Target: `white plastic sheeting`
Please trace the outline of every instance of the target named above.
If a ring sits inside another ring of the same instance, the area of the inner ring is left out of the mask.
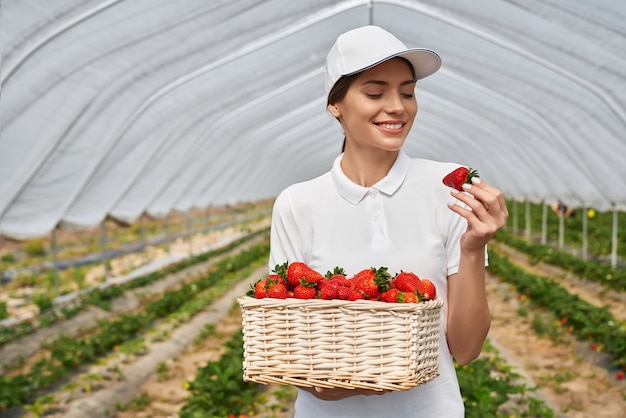
[[[284,186],[325,172],[339,152],[343,135],[337,122],[325,112],[323,67],[326,53],[339,33],[371,22],[392,31],[408,45],[433,48],[442,56],[443,68],[416,86],[420,112],[405,148],[410,155],[471,165],[512,199],[550,202],[559,199],[572,206],[626,209],[626,4],[621,0],[440,0],[436,1],[224,0],[2,0],[0,11],[0,234],[16,239],[28,239],[44,235],[59,225],[90,228],[109,216],[131,223],[143,214],[165,216],[168,212],[275,196]]]

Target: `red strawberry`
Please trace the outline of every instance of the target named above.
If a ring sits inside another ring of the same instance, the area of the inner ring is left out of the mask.
[[[414,292],[423,293],[424,287],[421,281],[417,275],[413,273],[409,272],[405,272],[401,271],[401,272],[397,274],[394,281],[396,288],[402,291],[409,292]]]
[[[262,279],[258,280],[254,286],[253,294],[255,298],[260,299],[267,297],[268,283],[267,277],[266,279]]]
[[[336,283],[331,281],[320,289],[320,298],[323,299],[327,300],[334,299],[338,298],[338,293],[339,287]]]
[[[397,302],[400,303],[417,303],[419,300],[418,296],[415,293],[411,292],[399,291],[398,295],[397,296]]]
[[[427,300],[431,300],[435,298],[436,296],[436,288],[432,282],[430,280],[426,279],[421,279],[421,281],[424,286],[424,292],[420,295],[423,299]]]
[[[316,297],[317,291],[313,284],[311,284],[303,280],[302,283],[296,286],[293,291],[295,298],[302,299],[312,299]]]
[[[373,268],[363,270],[357,273],[352,279],[352,286],[362,292],[364,296],[370,299],[373,298],[377,298],[380,292],[384,292],[390,288],[390,281],[391,277],[386,267],[380,267],[379,269]]]
[[[478,172],[472,168],[460,167],[447,174],[443,179],[443,184],[459,191],[463,191],[462,185],[466,183],[471,183],[471,179],[474,177],[479,177]]]
[[[350,296],[352,290],[350,287],[346,286],[339,286],[338,289],[337,298],[343,300],[348,300]]]
[[[618,371],[616,375],[616,379],[618,380],[622,380],[624,377],[624,372],[622,371]]]
[[[396,288],[392,288],[380,294],[380,300],[386,302],[390,303],[394,303],[398,302],[398,295],[401,291]]]
[[[291,286],[296,287],[299,283],[303,279],[310,283],[318,283],[324,276],[320,273],[316,271],[311,268],[306,264],[302,262],[294,262],[289,264],[287,270],[287,279]]]
[[[320,290],[328,284],[330,283],[330,280],[326,277],[324,277],[316,284],[318,289],[320,289]]]
[[[365,299],[365,297],[362,292],[357,289],[350,289],[350,292],[348,298],[349,301],[352,301]]]
[[[285,285],[286,286],[287,284],[285,279],[282,275],[273,273],[275,274],[270,274],[268,277],[268,281],[272,281],[277,283],[281,283]]]
[[[325,276],[325,277],[329,279],[330,280],[337,278],[345,278],[346,276],[344,269],[340,267],[335,267],[332,272],[328,270]]]
[[[280,283],[271,283],[269,286],[267,293],[267,297],[272,298],[282,299],[286,299],[287,297],[287,288],[284,284]]]

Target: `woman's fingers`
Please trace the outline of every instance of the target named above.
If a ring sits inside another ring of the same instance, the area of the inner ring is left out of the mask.
[[[483,237],[490,237],[499,229],[504,226],[508,213],[505,200],[501,191],[478,179],[473,179],[473,184],[468,184],[464,185],[465,193],[459,192],[455,190],[451,190],[451,195],[468,207],[456,204],[450,205],[451,210],[466,218],[470,227],[475,235]]]

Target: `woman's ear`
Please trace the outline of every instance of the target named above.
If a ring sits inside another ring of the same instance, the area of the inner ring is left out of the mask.
[[[334,104],[329,104],[327,105],[327,109],[330,114],[336,118],[339,118],[340,114],[340,112],[339,108],[336,103]]]

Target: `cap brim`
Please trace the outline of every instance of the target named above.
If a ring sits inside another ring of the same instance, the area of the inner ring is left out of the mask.
[[[343,75],[344,76],[350,76],[374,67],[393,58],[401,57],[410,62],[414,69],[416,77],[416,80],[422,79],[431,75],[438,71],[441,66],[441,58],[435,51],[423,48],[413,48],[402,52],[388,56],[368,66]]]

